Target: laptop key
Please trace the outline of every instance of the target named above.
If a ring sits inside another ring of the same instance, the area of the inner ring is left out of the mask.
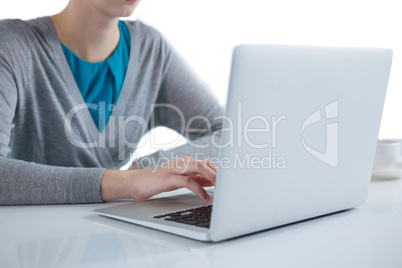
[[[186,210],[182,210],[184,211],[178,211],[175,213],[180,213],[181,214],[186,212]]]
[[[204,227],[209,228],[210,224],[209,222],[200,222],[202,223],[197,223],[196,226],[200,227]]]
[[[182,214],[175,212],[173,213],[164,214],[167,216],[179,216]]]
[[[193,218],[189,217],[189,215],[179,215],[181,216],[177,216],[166,218],[164,218],[166,219],[164,220],[173,221],[184,219],[188,219],[187,218],[191,219]]]
[[[181,220],[178,220],[174,222],[177,222],[191,225],[194,225],[198,223],[197,221],[193,221]]]

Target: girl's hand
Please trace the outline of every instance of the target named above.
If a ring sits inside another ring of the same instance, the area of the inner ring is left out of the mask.
[[[185,187],[192,191],[206,202],[210,201],[210,197],[206,192],[203,187],[214,186],[216,177],[217,167],[214,163],[197,160],[189,157],[183,157],[160,165],[148,168],[142,169],[122,171],[116,170],[106,170],[101,181],[101,193],[103,201],[128,198],[138,200],[144,200],[159,193],[173,190]]]

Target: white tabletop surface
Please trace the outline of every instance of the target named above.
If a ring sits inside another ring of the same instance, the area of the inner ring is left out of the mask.
[[[367,202],[362,206],[355,209],[286,226],[218,243],[200,242],[96,215],[92,211],[98,208],[116,205],[116,202],[112,203],[81,205],[61,205],[0,207],[0,267],[127,267],[276,267],[317,267],[321,268],[332,267],[342,268],[349,267],[379,267],[383,268],[402,267],[402,179],[373,180]]]

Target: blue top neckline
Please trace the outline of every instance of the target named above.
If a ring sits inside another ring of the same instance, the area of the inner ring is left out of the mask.
[[[76,55],[69,49],[60,41],[60,43],[64,52],[68,51],[73,57],[81,63],[84,64],[93,65],[102,64],[116,57],[118,53],[117,52],[118,48],[122,46],[123,44],[121,43],[125,41],[123,37],[122,28],[126,26],[125,25],[123,21],[119,20],[118,25],[120,32],[120,36],[119,41],[117,45],[110,56],[106,59],[102,61],[96,62],[90,62],[82,59]],[[126,40],[131,44],[130,39]]]
[[[86,104],[94,122],[99,131],[102,132],[107,123],[114,108],[108,108],[115,107],[123,85],[128,64],[131,44],[130,35],[127,27],[123,21],[119,21],[118,25],[120,32],[120,39],[115,49],[112,53],[106,60],[92,63],[79,58],[60,42],[63,51],[77,86]]]

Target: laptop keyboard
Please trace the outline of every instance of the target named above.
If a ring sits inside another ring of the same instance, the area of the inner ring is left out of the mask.
[[[186,210],[180,211],[159,215],[154,216],[154,218],[167,220],[168,221],[172,221],[180,223],[192,225],[200,227],[209,228],[210,224],[212,205],[210,205],[206,206],[198,207]]]

